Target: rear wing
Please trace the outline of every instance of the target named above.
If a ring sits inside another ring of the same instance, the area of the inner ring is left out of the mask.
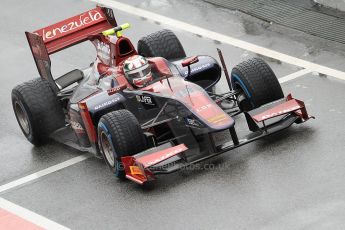
[[[112,9],[103,7],[97,7],[95,8],[83,13],[46,27],[32,32],[25,32],[28,42],[36,64],[39,73],[42,78],[48,80],[53,87],[53,91],[57,92],[58,88],[55,83],[51,73],[51,63],[49,55],[87,40],[92,36],[99,34],[103,31],[116,27],[117,25]]]

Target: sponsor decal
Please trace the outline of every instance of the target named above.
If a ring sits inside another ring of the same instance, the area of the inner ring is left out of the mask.
[[[199,113],[212,107],[212,104],[207,104],[205,105],[204,105],[200,107],[195,108],[196,112],[198,112]]]
[[[294,106],[294,107],[286,109],[276,112],[275,112],[268,114],[262,116],[261,119],[264,120],[277,116],[285,114],[290,112],[296,110],[300,109],[300,106]]]
[[[107,91],[108,95],[112,95],[122,90],[128,86],[124,85],[118,85],[120,86],[116,86],[108,90]]]
[[[218,115],[213,117],[209,119],[208,118],[208,122],[213,123],[218,123],[226,119],[228,117],[224,114],[220,114]]]
[[[167,159],[185,150],[183,147],[179,147],[181,148],[176,148],[169,152],[165,154],[160,157],[146,163],[147,168],[148,167],[152,165],[154,165]]]
[[[137,166],[130,166],[130,171],[132,175],[143,175],[143,174],[139,167]]]
[[[84,132],[84,129],[80,123],[72,120],[70,122],[71,126],[75,131]]]
[[[191,74],[195,72],[203,70],[210,67],[212,65],[209,63],[205,64],[204,64],[200,66],[194,67],[196,68],[191,68],[190,74],[191,72]],[[188,74],[188,70],[186,71],[185,72],[185,76],[189,75]]]
[[[185,118],[186,125],[192,126],[195,127],[200,127],[202,126],[199,121],[191,118]]]
[[[92,10],[87,12],[76,17],[72,18],[74,20],[65,23],[67,24],[61,25],[62,24],[56,25],[58,27],[47,30],[47,28],[42,29],[41,33],[44,41],[48,41],[67,33],[69,33],[75,30],[77,30],[87,25],[98,21],[104,18],[100,12],[96,10]]]
[[[107,107],[119,101],[121,99],[118,97],[116,97],[112,99],[101,104],[94,107],[95,110],[98,110],[102,108]]]
[[[155,103],[153,98],[151,96],[137,95],[136,96],[137,101],[145,105],[152,106],[156,106],[156,103]]]

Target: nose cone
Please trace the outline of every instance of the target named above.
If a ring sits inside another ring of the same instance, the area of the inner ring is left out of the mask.
[[[163,96],[175,99],[183,104],[201,121],[207,126],[214,131],[227,129],[234,125],[235,121],[217,105],[201,87],[193,83],[186,81],[180,77],[171,77],[168,79],[164,79],[151,85],[150,87],[146,87],[144,90],[153,92],[161,94]]]
[[[232,118],[219,107],[208,95],[202,94],[193,94],[191,100],[189,101],[193,102],[189,104],[193,113],[208,126],[213,129],[217,130],[221,130],[229,128],[233,126],[235,122],[233,118]]]

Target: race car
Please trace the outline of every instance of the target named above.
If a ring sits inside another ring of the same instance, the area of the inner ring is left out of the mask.
[[[87,151],[104,160],[114,174],[121,179],[126,178],[142,185],[155,181],[157,174],[168,174],[213,157],[289,127],[295,123],[299,124],[313,117],[309,116],[303,102],[293,98],[290,94],[285,97],[278,80],[271,68],[262,59],[254,58],[240,63],[228,74],[223,57],[219,49],[220,65],[215,58],[205,55],[200,55],[187,57],[183,47],[175,34],[169,30],[162,30],[143,37],[139,41],[136,49],[130,40],[121,33],[131,25],[127,24],[118,25],[111,9],[100,6],[34,32],[26,32],[26,36],[34,58],[40,77],[16,86],[12,91],[12,102],[15,116],[24,135],[35,146],[42,146],[52,139],[83,151]],[[50,55],[85,41],[91,41],[96,48],[97,56],[94,62],[87,68],[73,70],[59,77],[52,77]],[[248,126],[247,136],[238,137],[234,122],[243,116]],[[229,89],[226,93],[217,93],[215,86],[224,74]]]

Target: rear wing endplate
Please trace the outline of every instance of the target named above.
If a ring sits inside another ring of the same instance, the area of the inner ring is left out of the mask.
[[[103,7],[96,7],[96,8],[54,24],[32,32],[25,32],[27,39],[40,75],[44,79],[48,80],[53,87],[54,91],[58,90],[57,86],[56,86],[51,73],[51,63],[49,55],[87,40],[94,35],[100,34],[101,32],[117,26],[117,24],[112,9]]]

